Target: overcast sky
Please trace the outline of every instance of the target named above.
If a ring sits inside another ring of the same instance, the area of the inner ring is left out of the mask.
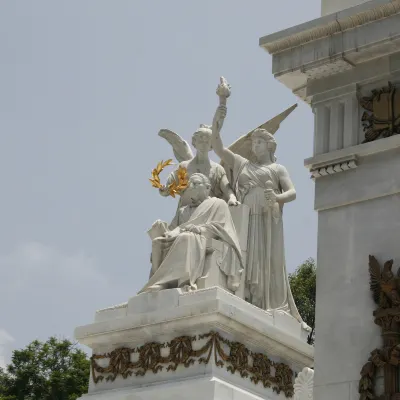
[[[1,196],[0,225],[0,365],[8,360],[13,349],[22,347],[35,339],[46,340],[50,335],[72,338],[74,327],[92,322],[95,310],[125,301],[142,287],[149,274],[150,240],[145,232],[156,218],[170,220],[177,205],[174,199],[161,197],[148,181],[151,170],[159,160],[174,156],[169,144],[157,136],[159,128],[169,128],[188,140],[200,123],[210,123],[218,101],[215,91],[220,75],[225,76],[233,87],[228,103],[228,115],[222,133],[226,145],[296,102],[295,96],[271,76],[271,56],[257,45],[259,37],[319,17],[320,5],[318,0],[282,0],[278,3],[265,0],[238,1],[228,0],[67,0],[2,0],[0,4],[0,170]],[[284,217],[287,267],[290,272],[307,258],[316,256],[316,214],[313,210],[314,186],[302,161],[312,155],[313,120],[311,109],[301,102],[276,135],[278,161],[288,168],[297,190],[297,200],[285,207]]]

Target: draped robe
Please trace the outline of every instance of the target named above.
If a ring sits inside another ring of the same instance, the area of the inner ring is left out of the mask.
[[[225,201],[217,198],[207,198],[197,208],[191,209],[187,206],[181,208],[175,223],[180,225],[171,231],[177,236],[171,238],[165,237],[155,238],[152,242],[152,267],[150,279],[139,293],[148,291],[151,286],[160,285],[164,288],[169,287],[176,287],[186,284],[196,289],[196,281],[203,275],[207,246],[207,237],[203,235],[180,231],[190,224],[206,230],[208,237],[212,237],[223,243],[222,259],[219,267],[226,276],[240,276],[243,270],[242,257],[237,235],[229,209]]]
[[[282,207],[276,202],[271,210],[271,224],[268,223],[268,214],[264,192],[268,180],[272,182],[274,192],[278,194],[282,193],[278,172],[279,164],[263,165],[253,163],[239,155],[235,154],[234,169],[229,171],[228,177],[238,200],[243,204],[249,205],[250,215],[248,231],[247,262],[245,267],[246,281],[249,302],[265,310],[281,310],[287,312],[301,322],[303,322],[295,304],[289,283],[285,264]],[[271,249],[267,249],[267,237],[270,233]]]

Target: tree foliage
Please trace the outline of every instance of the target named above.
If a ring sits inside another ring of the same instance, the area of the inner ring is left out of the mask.
[[[25,349],[13,351],[11,363],[4,370],[0,368],[0,400],[75,400],[83,394],[87,393],[89,378],[90,362],[85,353],[68,340],[62,340],[52,337],[44,343],[37,340],[33,341]]]
[[[299,312],[305,322],[311,327],[311,331],[308,337],[307,341],[310,345],[314,343],[315,333],[315,311],[316,289],[316,265],[314,260],[311,257],[298,267],[295,272],[289,275],[289,283]]]

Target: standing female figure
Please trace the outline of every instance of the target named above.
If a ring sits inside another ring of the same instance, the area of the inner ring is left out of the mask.
[[[265,310],[281,310],[290,314],[298,320],[302,322],[293,298],[287,276],[285,263],[282,212],[284,204],[294,200],[296,196],[296,191],[285,167],[276,163],[275,152],[277,145],[273,135],[265,129],[257,129],[237,141],[229,148],[224,147],[220,135],[220,130],[226,115],[226,106],[221,102],[216,112],[212,127],[212,147],[224,164],[233,189],[239,202],[246,205],[250,208],[250,215],[248,231],[247,260],[245,271],[246,276],[247,300],[251,303]]]

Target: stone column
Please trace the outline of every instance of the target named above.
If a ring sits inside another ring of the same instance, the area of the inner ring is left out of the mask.
[[[314,148],[312,157],[304,162],[315,182],[315,209],[318,213],[317,291],[314,396],[315,400],[358,400],[360,372],[371,351],[382,346],[379,328],[374,324],[373,311],[375,307],[369,287],[368,255],[373,254],[382,262],[393,258],[395,271],[400,264],[400,134],[366,143],[361,119],[365,110],[361,107],[359,99],[388,85],[388,81],[400,84],[400,1],[375,0],[366,2],[356,0],[352,2],[322,2],[323,13],[331,6],[334,14],[261,38],[259,44],[273,56],[273,72],[276,78],[311,106],[315,116]],[[342,11],[335,9],[343,3],[356,6]]]

